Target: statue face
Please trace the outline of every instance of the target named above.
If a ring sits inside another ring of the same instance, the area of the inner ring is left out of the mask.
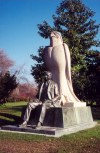
[[[54,37],[57,38],[55,34],[53,33],[55,32],[51,32],[50,37]]]
[[[45,78],[46,80],[50,80],[52,78],[52,74],[50,72],[46,72]]]
[[[59,41],[63,42],[62,37],[60,32],[56,31],[52,31],[50,35],[50,38],[54,40],[52,41],[58,41],[61,42]]]
[[[53,36],[57,38],[61,38],[61,33],[57,31],[52,31],[50,35],[52,38]]]

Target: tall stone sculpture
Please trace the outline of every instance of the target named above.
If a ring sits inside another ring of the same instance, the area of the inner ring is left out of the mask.
[[[86,103],[84,102],[80,102],[80,101],[76,96],[73,90],[72,82],[71,77],[71,63],[70,52],[67,44],[65,43],[63,43],[62,37],[60,33],[61,32],[53,31],[50,35],[50,46],[47,46],[44,50],[44,55],[45,63],[49,71],[51,71],[52,75],[52,77],[53,81],[57,83],[59,88],[59,92],[61,96],[62,102],[63,105],[70,106],[77,106],[75,107],[82,106],[86,106]]]
[[[22,125],[18,127],[14,126],[3,126],[2,129],[5,130],[11,130],[11,129],[15,131],[17,130],[27,132],[39,133],[44,134],[48,134],[54,136],[60,136],[64,134],[69,134],[95,126],[96,124],[93,120],[90,107],[88,105],[86,108],[86,103],[79,100],[74,93],[72,84],[71,75],[71,62],[69,49],[67,45],[68,44],[63,43],[62,37],[60,33],[56,31],[53,31],[50,36],[50,46],[46,47],[44,51],[44,55],[45,63],[48,69],[52,74],[52,79],[50,74],[45,81],[42,85],[40,89],[40,92],[38,100],[34,101],[31,103],[29,103],[24,116],[24,121]],[[40,109],[35,110],[36,106],[38,106],[41,104],[42,107],[41,111],[37,111]],[[37,125],[38,128],[32,129],[33,125]],[[31,113],[30,115],[30,112],[33,108],[33,114]],[[28,123],[29,117],[31,117],[32,121],[31,119]],[[30,127],[31,124],[31,129]]]

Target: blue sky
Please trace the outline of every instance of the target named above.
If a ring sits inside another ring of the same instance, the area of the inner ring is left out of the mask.
[[[29,78],[29,79],[33,79],[32,78],[30,74],[31,65],[33,65],[33,62],[31,58],[30,59],[30,54],[36,54],[39,47],[40,46],[44,46],[48,45],[49,41],[44,39],[39,36],[38,31],[37,24],[42,23],[43,20],[45,20],[51,24],[52,26],[52,15],[55,14],[56,9],[59,4],[62,0],[0,0],[0,48],[3,48],[11,59],[14,60],[17,66],[25,65],[24,67]],[[83,0],[86,5],[94,11],[96,12],[94,19],[95,18],[98,24],[99,22],[100,24],[100,0]],[[100,39],[99,35],[98,36]]]

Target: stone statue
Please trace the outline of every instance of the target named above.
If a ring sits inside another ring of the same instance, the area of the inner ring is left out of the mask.
[[[24,122],[19,126],[21,127],[25,127],[27,126],[27,122],[29,121],[31,111],[37,107],[37,106],[42,105],[42,108],[40,116],[39,121],[36,127],[40,127],[43,123],[46,111],[46,109],[50,108],[51,107],[60,107],[60,97],[58,92],[58,88],[57,84],[53,81],[51,79],[52,76],[50,72],[46,72],[45,80],[42,84],[39,91],[39,96],[37,100],[36,98],[33,102],[29,102],[26,109],[24,116],[24,120],[23,118]]]
[[[86,106],[86,103],[82,102],[78,99],[74,93],[72,84],[71,75],[71,63],[70,52],[67,44],[65,43],[63,43],[63,41],[62,37],[60,33],[56,31],[52,31],[50,35],[50,46],[45,47],[44,52],[44,57],[45,63],[49,71],[52,73],[52,77],[53,81],[57,83],[58,85],[58,87],[61,98],[63,105],[69,106],[68,105],[72,104],[72,106]]]
[[[71,75],[71,61],[69,49],[67,45],[68,44],[63,43],[62,37],[60,33],[56,31],[52,31],[50,35],[50,46],[46,47],[44,50],[44,55],[45,63],[47,67],[50,72],[46,72],[46,74],[45,79],[40,88],[38,98],[33,101],[28,103],[26,110],[24,115],[23,122],[20,126],[23,130],[19,128],[18,130],[21,131],[26,131],[35,133],[48,134],[52,135],[53,136],[60,136],[64,134],[74,133],[77,131],[83,130],[89,128],[93,127],[97,124],[93,121],[91,110],[90,107],[86,107],[86,103],[79,100],[74,93],[72,84]],[[42,105],[41,110],[39,120],[38,118],[38,123],[35,122],[35,116],[31,116],[33,117],[32,123],[31,121],[32,128],[30,131],[30,127],[25,129],[23,128],[26,127],[29,120],[31,111],[37,107],[37,106]],[[9,130],[9,125],[7,126],[2,127],[2,129]],[[16,130],[16,126],[11,126],[12,130]],[[32,125],[34,123],[38,124],[36,126]],[[46,111],[49,107],[49,112],[48,110],[46,114]],[[45,116],[45,121],[44,119]]]

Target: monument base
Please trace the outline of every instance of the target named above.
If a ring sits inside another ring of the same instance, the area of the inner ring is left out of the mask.
[[[59,137],[65,135],[66,135],[77,132],[83,130],[94,127],[96,124],[96,122],[94,122],[90,124],[86,124],[86,123],[84,124],[76,125],[65,128],[50,127],[46,126],[42,126],[41,128],[35,129],[30,126],[23,128],[21,128],[17,126],[13,126],[9,125],[5,126],[2,126],[1,131],[5,131],[6,130],[7,132],[11,131],[21,133],[23,133],[30,134],[28,133],[32,134],[36,134],[48,136]]]
[[[64,104],[64,107],[85,107],[86,106],[86,102],[73,102],[75,103],[71,102],[68,102]]]
[[[93,122],[93,120],[90,107],[89,106],[87,107],[69,107],[55,108],[51,108],[47,110],[43,125],[42,127],[35,129],[34,130],[33,125],[36,125],[37,121],[36,118],[39,117],[35,114],[36,116],[34,116],[32,115],[34,115],[35,112],[32,112],[31,117],[35,118],[34,119],[34,120],[31,118],[29,122],[27,127],[23,128],[16,126],[9,126],[11,125],[6,126],[2,126],[1,129],[4,130],[17,131],[21,132],[25,132],[39,134],[49,135],[58,137],[64,135],[77,132],[88,128],[94,127],[96,124],[96,122]],[[36,111],[37,113],[39,112],[37,111]]]

